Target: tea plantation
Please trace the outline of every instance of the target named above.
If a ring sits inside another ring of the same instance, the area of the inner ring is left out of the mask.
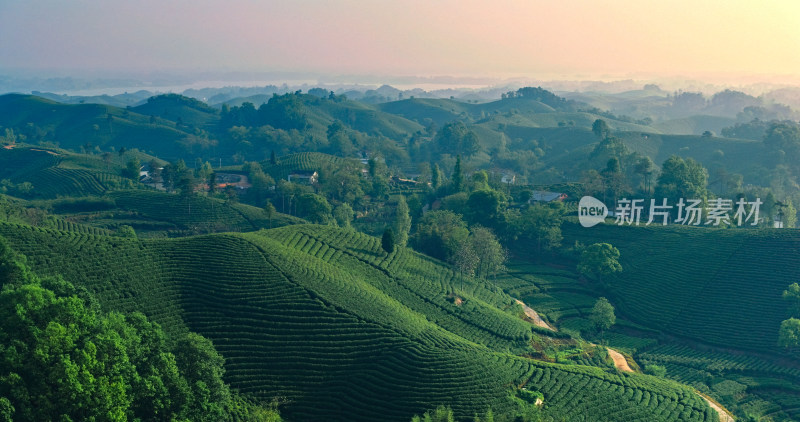
[[[0,223],[0,232],[18,252],[25,254],[33,270],[44,275],[59,274],[92,292],[107,310],[142,311],[172,334],[193,330],[212,340],[217,350],[225,357],[226,380],[234,388],[269,402],[276,397],[282,402],[281,413],[287,420],[404,420],[442,404],[452,406],[458,420],[468,420],[490,408],[498,415],[519,405],[514,393],[520,386],[543,393],[543,420],[674,421],[716,421],[719,417],[693,390],[668,380],[588,366],[551,364],[523,357],[534,333],[531,325],[519,318],[513,299],[486,282],[467,279],[464,283],[439,262],[401,247],[389,255],[382,250],[378,239],[350,230],[325,226],[297,225],[243,234],[221,234],[168,239],[137,240]]]
[[[774,353],[777,342],[777,328],[788,315],[787,305],[780,296],[788,286],[787,280],[796,280],[800,270],[797,257],[800,252],[800,232],[788,230],[711,229],[675,226],[661,227],[623,227],[603,225],[585,229],[575,224],[564,224],[565,244],[581,241],[586,244],[607,241],[619,249],[624,270],[619,276],[608,278],[606,287],[614,297],[620,311],[635,321],[652,328],[722,346]]]

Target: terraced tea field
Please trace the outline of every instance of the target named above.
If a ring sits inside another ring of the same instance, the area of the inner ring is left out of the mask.
[[[717,421],[717,415],[691,390],[671,381],[587,366],[549,364],[518,356],[532,334],[532,326],[515,316],[513,299],[487,283],[467,280],[463,290],[451,271],[437,262],[404,248],[388,255],[380,249],[379,240],[353,231],[324,226],[300,225],[246,234],[210,235],[169,240],[134,240],[0,223],[0,232],[16,250],[27,255],[32,269],[43,274],[58,274],[94,292],[106,309],[141,310],[172,333],[191,329],[211,339],[226,360],[226,379],[233,387],[266,400],[281,396],[286,401],[280,412],[290,420],[377,420],[408,421],[411,416],[442,404],[451,404],[459,419],[467,419],[491,407],[498,414],[515,406],[509,396],[519,386],[544,393],[543,414],[547,419],[577,421],[599,413],[608,421]],[[460,305],[448,299],[455,295],[463,299]]]
[[[682,227],[622,227],[601,225],[588,229],[567,222],[563,228],[566,245],[579,241],[584,243],[607,242],[618,248],[621,254],[620,262],[624,270],[619,276],[607,278],[608,290],[620,310],[633,321],[667,332],[722,346],[768,352],[775,350],[779,323],[787,317],[787,305],[781,298],[782,292],[800,276],[800,232],[793,230],[774,230],[715,229]]]

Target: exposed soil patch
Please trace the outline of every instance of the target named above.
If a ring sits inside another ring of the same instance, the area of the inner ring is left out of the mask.
[[[519,304],[522,305],[524,312],[528,319],[535,325],[542,328],[548,329],[552,331],[558,331],[554,327],[550,326],[547,322],[542,319],[537,312],[528,306],[523,302],[517,299],[514,300]]]
[[[606,348],[610,357],[611,357],[614,362],[615,367],[619,370],[625,372],[634,372],[629,365],[625,357],[619,352],[615,350],[610,348]]]

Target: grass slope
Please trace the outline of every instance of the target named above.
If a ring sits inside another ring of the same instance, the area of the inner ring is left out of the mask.
[[[403,248],[388,256],[380,249],[379,240],[356,232],[328,227],[304,225],[240,235],[215,235],[169,240],[142,241],[48,230],[0,222],[0,231],[19,252],[26,254],[33,269],[43,274],[59,274],[93,291],[106,309],[142,310],[169,331],[194,330],[211,339],[226,359],[227,379],[233,387],[265,399],[282,396],[287,401],[281,412],[291,420],[378,420],[407,421],[411,415],[441,404],[451,404],[459,418],[466,419],[490,406],[498,413],[509,408],[511,387],[522,386],[544,392],[546,420],[581,421],[599,414],[608,421],[717,421],[714,412],[688,388],[647,376],[623,374],[591,367],[547,364],[515,356],[508,352],[523,347],[531,330],[506,309],[512,299],[480,283],[468,281],[461,295],[465,301],[460,308],[446,297],[457,289],[453,273],[436,262]]]

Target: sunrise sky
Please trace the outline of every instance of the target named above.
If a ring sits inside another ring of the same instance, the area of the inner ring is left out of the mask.
[[[0,0],[0,72],[24,70],[67,73],[72,72],[175,71],[287,71],[325,74],[510,77],[571,78],[650,76],[681,76],[711,79],[749,75],[778,82],[800,79],[800,1],[794,0],[613,0],[481,1],[449,0],[373,1],[345,0],[317,1],[104,0]]]

